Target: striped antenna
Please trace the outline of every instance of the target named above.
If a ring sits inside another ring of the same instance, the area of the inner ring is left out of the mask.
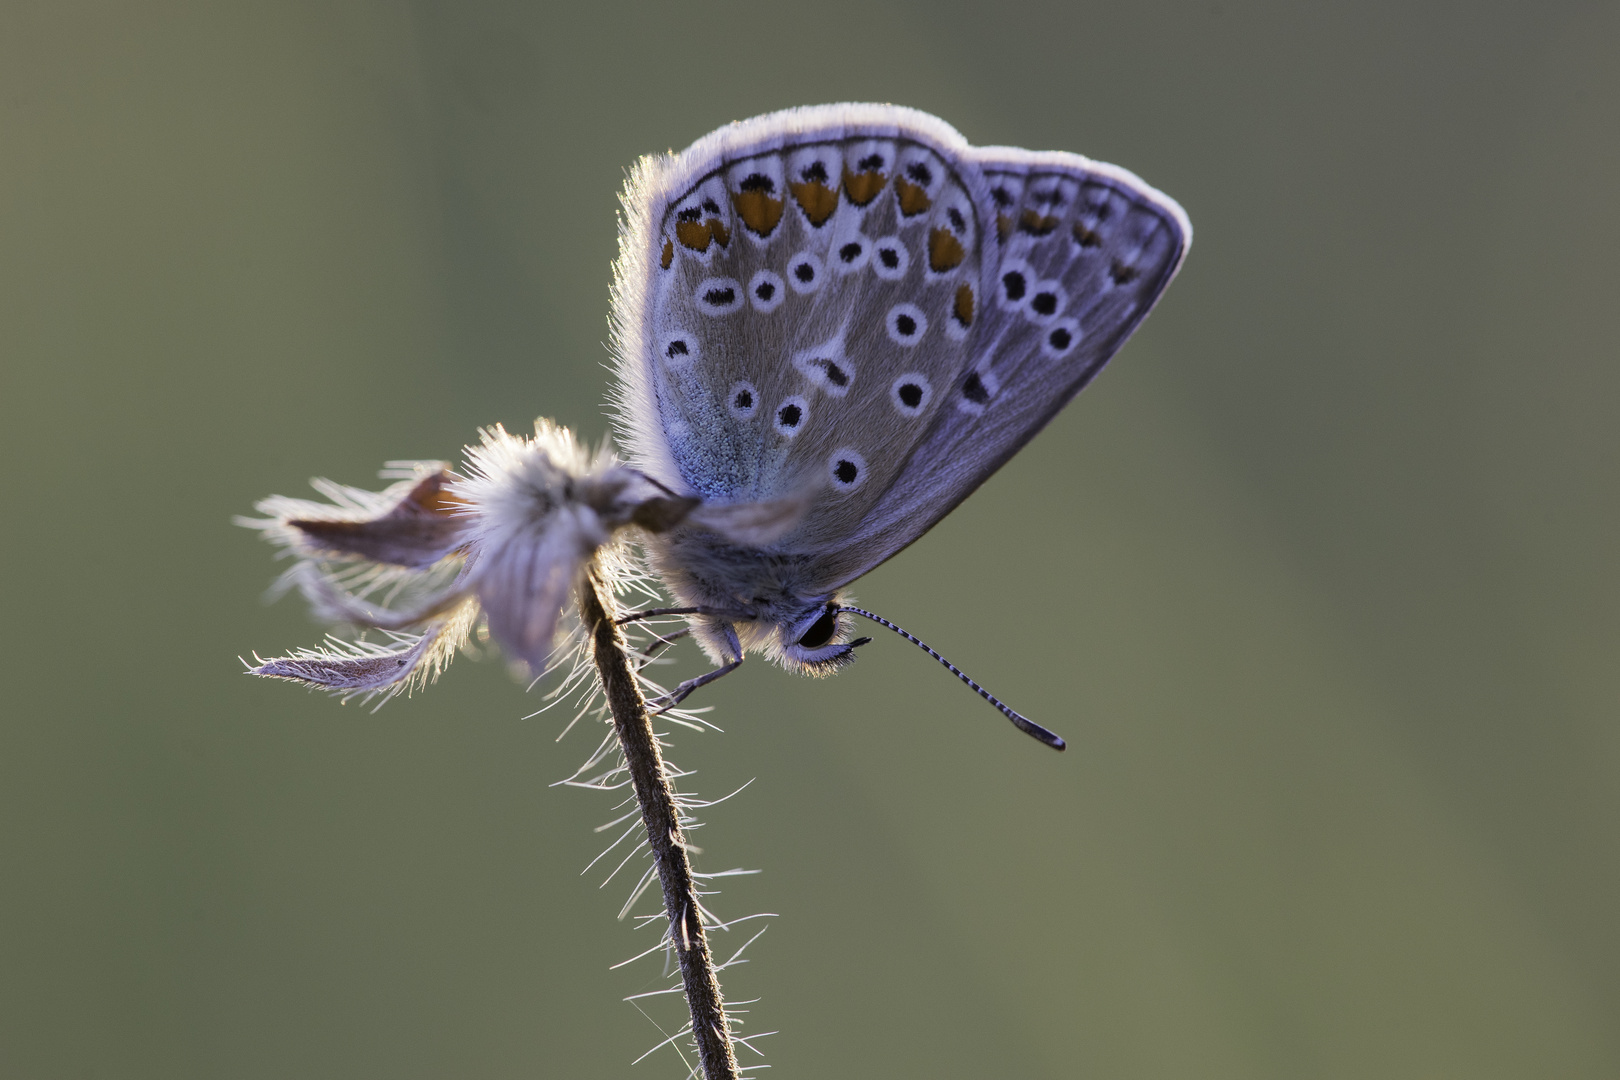
[[[1020,730],[1055,750],[1064,750],[1067,744],[1061,737],[1010,708],[940,654],[918,638],[899,626],[871,612],[851,606],[838,606],[836,610],[859,615],[887,628],[919,647],[937,661],[1011,721]]]

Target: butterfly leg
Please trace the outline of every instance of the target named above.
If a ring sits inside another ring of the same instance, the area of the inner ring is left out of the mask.
[[[691,633],[690,628],[685,628],[664,636],[658,636],[637,654],[641,661],[637,669],[638,671],[650,664],[663,649]]]
[[[698,689],[719,679],[740,667],[744,658],[742,647],[733,628],[727,624],[720,624],[726,639],[729,652],[736,659],[730,659],[723,665],[700,676],[682,682],[672,691],[654,700],[661,705],[656,712],[661,713],[678,705]]]

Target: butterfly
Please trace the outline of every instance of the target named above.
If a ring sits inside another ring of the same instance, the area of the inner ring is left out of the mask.
[[[548,427],[526,446],[558,466],[564,479],[544,490],[532,543],[495,534],[512,523],[491,509],[500,499],[501,453],[522,455],[497,428],[470,457],[472,479],[419,468],[386,497],[340,489],[350,506],[340,521],[293,499],[259,504],[271,517],[255,523],[304,555],[337,553],[392,566],[463,556],[457,580],[412,611],[380,617],[329,576],[305,577],[305,590],[329,616],[395,631],[429,622],[443,631],[396,643],[284,658],[254,670],[345,690],[390,687],[432,655],[441,663],[452,616],[464,635],[473,599],[486,613],[493,636],[522,657],[544,657],[572,574],[616,529],[639,524],[647,563],[676,604],[635,615],[682,614],[715,668],[675,689],[670,705],[759,652],[791,671],[826,675],[855,658],[854,615],[876,621],[926,647],[895,625],[849,603],[848,586],[920,537],[1019,450],[1089,383],[1147,316],[1186,258],[1192,227],[1178,204],[1125,170],[1068,153],[972,146],[948,124],[921,111],[890,105],[844,104],[790,109],[719,128],[681,153],[643,158],[627,181],[613,290],[614,424],[626,461],[590,460]],[[407,556],[381,556],[381,535],[354,539],[382,520],[434,535]],[[954,667],[950,669],[1030,734],[1061,750],[1062,739],[1003,705]],[[558,525],[563,506],[589,506],[600,533]]]

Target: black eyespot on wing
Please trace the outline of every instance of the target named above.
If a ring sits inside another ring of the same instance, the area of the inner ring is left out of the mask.
[[[802,409],[796,404],[786,404],[779,409],[777,419],[780,426],[787,428],[796,428],[802,419]]]
[[[956,230],[961,231],[965,231],[966,227],[966,222],[964,217],[960,211],[956,207],[947,208],[947,217]]]
[[[1022,272],[1014,270],[1003,274],[1002,282],[1004,293],[1007,300],[1015,302],[1023,298],[1027,289],[1027,280]]]
[[[736,420],[750,420],[755,414],[758,404],[758,392],[752,384],[742,380],[731,386],[728,410]]]
[[[678,221],[685,222],[695,222],[701,219],[702,213],[701,207],[690,207],[678,211],[676,216]]]
[[[677,338],[669,342],[665,352],[667,358],[672,359],[678,356],[689,355],[690,351],[687,343],[682,339]]]
[[[745,178],[739,185],[739,189],[745,192],[758,191],[769,194],[774,191],[774,181],[762,174],[754,173]]]
[[[813,281],[815,277],[815,269],[813,265],[806,261],[800,263],[793,267],[793,274],[799,281],[807,284]]]
[[[769,302],[775,294],[776,288],[772,282],[768,281],[761,281],[756,286],[754,291],[759,300],[763,302]]]
[[[1067,349],[1072,342],[1072,333],[1067,329],[1059,326],[1048,335],[1048,342],[1053,349],[1060,351]]]
[[[1118,260],[1114,260],[1111,265],[1109,273],[1115,284],[1120,285],[1126,284],[1134,280],[1140,275],[1140,271],[1134,267],[1128,266]]]
[[[831,360],[823,360],[822,364],[827,381],[837,387],[846,387],[850,381],[849,374],[835,362]]]
[[[909,408],[915,409],[920,406],[923,399],[923,390],[921,386],[915,383],[905,383],[898,389],[898,395],[901,401]]]
[[[857,163],[862,172],[867,172],[881,170],[885,163],[882,154],[872,154],[860,159]]]
[[[836,464],[833,471],[838,482],[847,485],[853,484],[859,478],[859,468],[855,463],[846,459],[841,459]]]
[[[970,372],[962,386],[962,394],[965,399],[975,404],[984,405],[990,400],[990,393],[977,372]]]
[[[898,251],[890,247],[884,247],[879,250],[878,256],[881,263],[886,267],[892,270],[898,268],[900,261],[900,257]]]
[[[997,186],[991,190],[992,197],[997,206],[1005,208],[1010,207],[1014,204],[1014,198],[1006,188],[1002,186]]]
[[[915,333],[917,328],[916,320],[909,315],[905,314],[896,315],[895,322],[895,328],[901,335],[909,337]]]
[[[907,175],[919,185],[927,186],[933,179],[931,171],[924,162],[914,162],[905,168]]]
[[[1038,314],[1048,316],[1055,314],[1057,309],[1057,297],[1053,292],[1043,291],[1036,294],[1031,301],[1030,308]]]
[[[862,252],[862,245],[857,242],[849,242],[840,247],[838,253],[840,260],[846,264],[851,263],[859,257]]]
[[[709,214],[717,216],[720,214],[720,206],[711,198],[704,198],[702,205],[702,209]]]
[[[703,298],[705,302],[715,307],[726,307],[736,303],[736,294],[734,288],[728,287],[714,287],[705,292]]]
[[[828,179],[828,173],[823,163],[819,161],[814,161],[802,171],[801,176],[806,182],[826,183]]]
[[[797,642],[800,647],[809,648],[819,648],[827,644],[835,635],[837,628],[836,612],[830,607],[806,631]]]

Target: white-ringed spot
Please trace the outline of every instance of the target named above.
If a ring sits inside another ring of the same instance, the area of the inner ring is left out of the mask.
[[[787,279],[793,290],[802,295],[813,293],[820,287],[824,274],[824,269],[819,258],[810,252],[801,252],[793,257],[788,264]]]
[[[890,340],[904,347],[914,346],[922,339],[927,329],[927,318],[919,307],[910,303],[900,303],[891,308],[886,317],[885,324]]]
[[[1052,280],[1043,280],[1032,283],[1029,287],[1029,295],[1024,310],[1026,317],[1038,324],[1047,324],[1056,319],[1064,310],[1068,302],[1067,294],[1059,282]]]
[[[902,375],[895,379],[891,386],[890,392],[891,402],[899,413],[909,418],[914,418],[923,414],[931,400],[932,390],[929,380],[921,373],[911,372]]]
[[[694,296],[699,310],[711,316],[721,316],[730,314],[740,309],[744,302],[742,286],[734,279],[728,278],[709,278],[702,280],[695,291]]]
[[[773,424],[778,434],[790,439],[801,430],[808,418],[808,403],[804,397],[796,395],[786,399],[777,406],[773,419]]]
[[[797,365],[803,374],[829,395],[842,398],[847,394],[854,377],[854,367],[844,358],[820,357],[812,355],[801,360]]]
[[[701,352],[695,336],[685,331],[676,331],[665,335],[660,339],[658,347],[658,357],[670,366],[686,366],[700,358]]]
[[[1083,336],[1077,321],[1071,318],[1058,319],[1042,331],[1041,353],[1048,359],[1057,360],[1067,356],[1078,344]]]
[[[1003,262],[996,283],[996,302],[1001,309],[1008,312],[1024,312],[1031,298],[1033,285],[1038,279],[1028,264],[1021,260],[1010,259]]]
[[[903,278],[909,268],[910,258],[909,252],[897,236],[889,236],[873,242],[873,249],[870,263],[875,274],[882,280],[897,281]]]
[[[728,410],[733,417],[740,420],[750,419],[758,410],[759,398],[757,389],[750,382],[740,381],[732,386],[727,399]]]
[[[781,305],[786,296],[786,287],[781,277],[769,269],[762,269],[754,274],[748,285],[748,300],[752,307],[760,313],[769,313]]]
[[[829,477],[835,490],[842,492],[850,492],[861,486],[866,476],[867,466],[863,456],[851,448],[845,447],[834,451],[828,458]]]
[[[830,254],[829,263],[835,271],[841,274],[848,274],[856,272],[864,268],[870,260],[872,252],[872,243],[863,236],[856,236],[836,245]]]
[[[972,415],[981,414],[1000,388],[998,379],[990,372],[970,369],[959,385],[958,408]]]

